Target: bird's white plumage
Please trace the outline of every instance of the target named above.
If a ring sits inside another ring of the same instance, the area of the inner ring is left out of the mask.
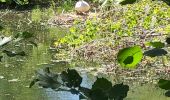
[[[75,10],[78,12],[83,13],[84,12],[88,12],[90,8],[90,6],[86,1],[80,0],[82,1],[78,1],[75,6]]]

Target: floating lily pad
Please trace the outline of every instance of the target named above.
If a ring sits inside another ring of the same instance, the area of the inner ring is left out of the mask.
[[[160,79],[158,83],[158,85],[161,89],[170,90],[170,80]]]
[[[141,48],[138,46],[133,46],[135,47],[131,47],[125,48],[119,51],[118,55],[117,58],[118,56],[118,61],[122,67],[129,68],[135,68],[135,67],[141,60],[143,56],[143,54]]]
[[[144,52],[144,55],[147,56],[153,57],[166,55],[168,52],[166,50],[159,48],[155,48]]]

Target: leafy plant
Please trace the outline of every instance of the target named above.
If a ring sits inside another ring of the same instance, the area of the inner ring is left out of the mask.
[[[118,56],[117,54],[118,61],[122,67],[129,68],[134,68],[141,60],[143,56],[143,54],[141,48],[138,46],[133,46],[135,47],[131,47],[125,48],[119,51]]]

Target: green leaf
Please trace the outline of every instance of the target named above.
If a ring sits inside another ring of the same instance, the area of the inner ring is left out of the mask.
[[[123,85],[123,83],[119,84],[117,84],[113,86],[109,93],[109,97],[110,99],[119,100],[124,100],[122,99],[126,97],[129,90],[129,86],[127,85]]]
[[[170,80],[160,79],[158,83],[158,85],[161,89],[170,90]]]
[[[97,78],[97,79],[92,86],[92,90],[99,89],[100,89],[104,92],[106,92],[110,89],[112,88],[112,83],[106,79],[104,78]]]
[[[122,0],[124,1],[120,2],[121,5],[132,4],[136,2],[138,0]]]
[[[147,56],[153,57],[166,55],[167,53],[167,51],[163,49],[157,48],[155,48],[144,52],[144,55]]]
[[[165,47],[165,44],[161,42],[150,42],[150,45],[156,48],[161,48]]]
[[[134,68],[141,60],[143,56],[143,54],[141,48],[138,46],[133,46],[135,47],[131,47],[125,48],[119,51],[117,58],[118,58],[118,61],[122,67],[129,68]]]
[[[65,82],[66,86],[70,88],[75,87],[80,87],[81,81],[82,83],[82,78],[78,73],[76,70],[72,69],[70,70],[69,68],[67,71],[63,71],[60,76],[61,76],[61,78],[64,84]]]

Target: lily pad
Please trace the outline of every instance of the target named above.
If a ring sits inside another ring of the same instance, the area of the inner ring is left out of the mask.
[[[144,52],[144,55],[147,56],[153,57],[166,55],[168,52],[166,50],[159,48],[155,48]]]
[[[158,85],[161,89],[170,90],[170,80],[160,79],[158,83]]]
[[[122,67],[127,68],[135,68],[135,67],[141,60],[143,56],[142,49],[138,46],[133,46],[135,47],[131,47],[125,48],[119,51],[117,58],[118,58],[118,61]]]

